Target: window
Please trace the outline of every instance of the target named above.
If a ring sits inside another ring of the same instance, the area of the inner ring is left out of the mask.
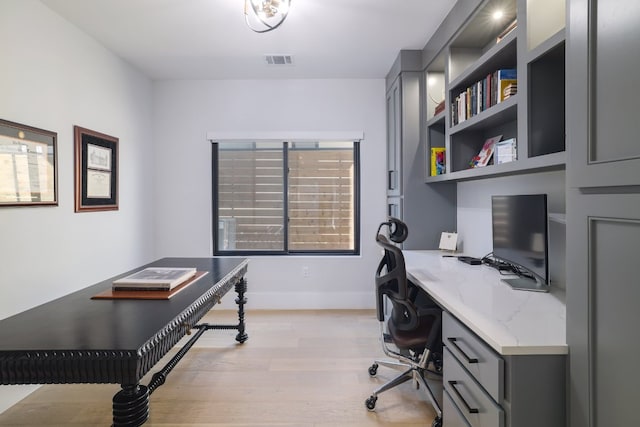
[[[214,255],[297,254],[359,254],[359,141],[296,141],[292,142],[272,141],[234,141],[213,143],[213,169]]]

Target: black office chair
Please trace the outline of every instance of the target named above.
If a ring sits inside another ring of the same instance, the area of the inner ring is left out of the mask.
[[[435,374],[440,375],[442,368],[441,309],[421,291],[407,280],[405,262],[401,249],[393,243],[402,243],[408,237],[408,230],[405,223],[391,216],[388,221],[381,224],[377,231],[376,241],[384,250],[384,255],[377,269],[375,279],[377,295],[376,304],[378,321],[380,321],[382,347],[385,354],[396,360],[376,360],[369,369],[369,375],[376,376],[379,365],[405,370],[400,375],[381,386],[365,401],[367,409],[374,411],[379,394],[412,379],[417,388],[423,387],[437,415],[431,427],[440,427],[442,423],[442,410],[425,377],[428,368]],[[391,303],[391,314],[385,315],[385,299]],[[388,226],[388,237],[382,234],[381,230],[384,226]],[[425,300],[418,304],[419,299]]]

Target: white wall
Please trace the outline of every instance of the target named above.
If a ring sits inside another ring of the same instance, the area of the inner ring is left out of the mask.
[[[153,232],[151,220],[153,199],[151,122],[152,85],[149,80],[40,3],[33,0],[1,0],[0,8],[0,118],[52,131],[58,134],[58,207],[0,207],[0,319],[97,282],[151,260],[153,256]],[[74,124],[118,137],[120,152],[120,210],[111,212],[74,213],[74,171],[73,128]],[[0,413],[33,387],[0,387]]]
[[[211,180],[211,145],[206,139],[206,132],[364,131],[364,140],[361,144],[361,224],[362,248],[360,257],[295,256],[287,257],[251,257],[247,277],[249,281],[248,308],[374,308],[373,277],[380,255],[374,241],[374,233],[385,214],[385,123],[384,80],[276,80],[254,81],[170,81],[154,83],[155,104],[156,194],[156,256],[211,256],[212,189]],[[303,267],[309,267],[310,277],[303,277]]]

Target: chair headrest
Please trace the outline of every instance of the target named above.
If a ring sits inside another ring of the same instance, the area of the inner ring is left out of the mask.
[[[408,228],[406,224],[398,218],[392,217],[388,217],[388,221],[384,222],[379,226],[378,231],[378,235],[382,227],[386,225],[389,230],[389,240],[395,243],[401,243],[405,241],[408,236]]]

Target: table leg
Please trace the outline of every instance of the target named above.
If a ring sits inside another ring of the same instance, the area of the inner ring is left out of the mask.
[[[147,421],[149,414],[149,392],[146,386],[138,384],[132,385],[122,385],[122,390],[113,397],[113,427],[135,427],[140,426]]]
[[[244,309],[244,305],[247,301],[244,295],[247,289],[247,283],[244,277],[235,285],[235,290],[238,295],[235,301],[238,306],[238,317],[239,321],[237,329],[238,329],[238,333],[235,338],[239,343],[243,343],[249,338],[245,331]]]

